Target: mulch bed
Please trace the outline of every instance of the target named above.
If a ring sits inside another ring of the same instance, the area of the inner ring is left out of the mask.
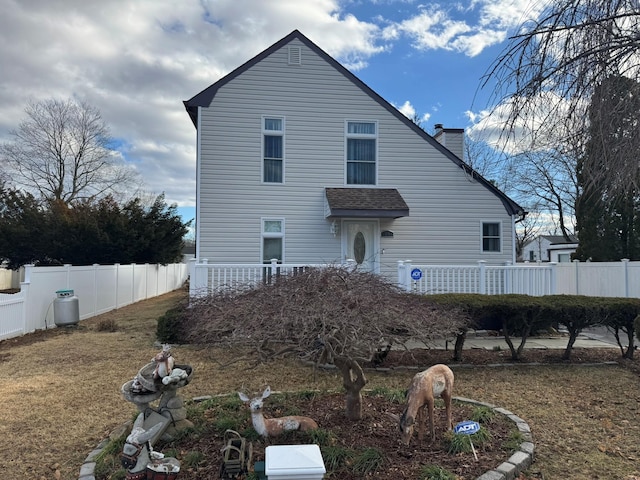
[[[436,414],[437,439],[432,443],[427,434],[425,441],[419,441],[415,434],[409,447],[400,444],[397,424],[384,412],[400,414],[404,406],[379,395],[365,395],[362,421],[354,422],[345,419],[344,394],[331,394],[305,399],[287,398],[286,408],[316,419],[322,429],[331,431],[335,438],[333,447],[341,447],[353,452],[355,456],[346,460],[344,466],[331,477],[346,480],[369,478],[384,480],[403,478],[420,478],[421,469],[426,465],[437,465],[456,475],[459,480],[474,479],[504,462],[513,453],[506,445],[515,427],[507,418],[499,414],[488,427],[492,439],[486,444],[477,448],[477,461],[471,453],[450,454],[445,440],[444,411],[441,401],[437,403]],[[634,362],[622,360],[618,349],[575,349],[569,362],[560,360],[561,350],[527,351],[520,362],[511,361],[509,351],[465,350],[462,365],[501,365],[530,363],[545,364],[594,364],[604,362],[621,362],[635,368]],[[223,434],[213,428],[213,424],[201,435],[181,440],[178,445],[166,448],[178,448],[182,453],[201,452],[206,460],[196,466],[184,466],[181,475],[182,480],[193,480],[203,478],[218,478],[222,457],[220,450],[224,445]],[[390,369],[414,367],[418,365],[428,366],[436,363],[451,363],[452,352],[441,350],[415,350],[403,352],[392,350],[378,368]],[[289,432],[283,436],[267,440],[259,439],[253,441],[253,463],[264,459],[264,450],[267,445],[313,443],[305,433]],[[358,455],[368,448],[382,453],[383,463],[370,472],[354,471],[358,466]],[[453,411],[454,423],[471,417],[473,406],[455,401]],[[266,416],[279,416],[277,401],[272,398],[265,401]],[[251,426],[247,411],[247,419],[242,428],[250,432]],[[213,411],[204,415],[213,422],[217,414]]]

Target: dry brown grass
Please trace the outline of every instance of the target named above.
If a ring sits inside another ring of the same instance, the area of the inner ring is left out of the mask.
[[[157,318],[184,296],[184,292],[178,291],[85,321],[77,328],[55,329],[0,343],[0,360],[5,374],[0,386],[3,419],[0,423],[0,453],[5,461],[3,477],[13,479],[55,479],[57,470],[61,479],[76,479],[83,460],[92,449],[114,429],[132,417],[136,409],[120,397],[120,389],[158,350],[154,343]],[[528,478],[545,479],[571,478],[575,480],[611,479],[630,479],[640,475],[640,448],[637,440],[640,436],[640,383],[636,374],[622,367],[538,366],[527,367],[456,369],[456,395],[473,398],[508,408],[526,420],[532,428],[537,450],[537,461],[528,473]],[[182,392],[185,398],[207,394],[228,393],[238,390],[257,391],[268,383],[276,390],[310,389],[340,390],[341,378],[333,372],[315,372],[291,360],[278,360],[248,371],[248,363],[221,368],[227,357],[225,352],[188,346],[174,347],[176,360],[194,367],[194,379]],[[368,373],[368,389],[380,386],[406,388],[412,372],[397,372],[392,374]],[[116,322],[117,332],[99,331],[98,324],[106,320]]]

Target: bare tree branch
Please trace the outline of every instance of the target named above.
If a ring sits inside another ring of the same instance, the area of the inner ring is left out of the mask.
[[[108,128],[97,109],[84,102],[78,102],[71,99],[63,101],[53,99],[28,104],[25,110],[27,117],[11,134],[13,140],[0,146],[0,154],[12,173],[12,180],[18,185],[49,201],[61,201],[66,204],[99,198],[109,194],[120,196],[130,189],[135,189],[140,182],[134,169],[123,164],[117,153],[110,148],[111,139]]]
[[[555,139],[555,143],[574,150],[571,156],[579,158],[584,141],[576,143],[575,138],[588,139],[587,107],[596,87],[612,75],[621,75],[637,81],[640,73],[640,2],[636,0],[557,0],[551,1],[537,22],[524,24],[518,34],[512,37],[510,44],[489,68],[483,79],[483,88],[495,81],[491,102],[495,105],[494,113],[506,114],[502,136],[503,145],[521,136],[529,137],[531,149],[548,149],[548,129],[540,128],[542,124],[564,125],[563,137]],[[634,187],[639,167],[637,162],[620,162],[616,167],[626,181],[624,187]]]

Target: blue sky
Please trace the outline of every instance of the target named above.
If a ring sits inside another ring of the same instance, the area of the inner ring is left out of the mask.
[[[435,123],[476,132],[483,130],[483,112],[488,106],[489,90],[478,91],[482,75],[505,47],[507,39],[524,20],[536,18],[545,0],[444,0],[437,2],[406,0],[167,0],[0,0],[0,141],[7,141],[9,133],[24,116],[24,108],[29,100],[76,97],[97,106],[110,128],[122,159],[135,166],[144,182],[144,189],[153,194],[165,193],[166,201],[177,204],[186,221],[194,216],[195,194],[195,131],[182,103],[297,28],[354,73],[370,87],[409,116],[420,115],[424,129],[431,132]]]

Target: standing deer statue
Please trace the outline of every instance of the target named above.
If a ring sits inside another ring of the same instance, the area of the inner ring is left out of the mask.
[[[317,424],[312,418],[301,416],[287,416],[276,418],[265,418],[262,413],[263,401],[272,393],[268,385],[262,395],[251,399],[242,392],[238,392],[239,398],[244,402],[248,404],[252,419],[253,426],[257,433],[264,437],[271,437],[279,435],[286,431],[298,430],[303,431],[313,430],[318,428]]]
[[[415,375],[407,391],[407,405],[401,417],[391,413],[387,414],[398,423],[401,431],[401,440],[405,445],[409,444],[417,418],[418,428],[418,437],[421,442],[424,437],[424,426],[425,422],[424,415],[426,408],[428,413],[431,441],[435,441],[434,412],[435,398],[440,397],[444,400],[447,420],[447,429],[451,430],[453,425],[452,421],[451,404],[454,380],[454,375],[451,369],[443,364],[437,364]]]

